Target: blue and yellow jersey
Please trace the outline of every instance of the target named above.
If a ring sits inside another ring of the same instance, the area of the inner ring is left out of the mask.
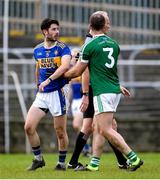
[[[61,60],[62,56],[67,55],[71,55],[71,52],[68,46],[61,42],[57,41],[54,46],[50,48],[46,48],[44,47],[44,43],[42,43],[36,46],[34,50],[34,57],[37,62],[38,62],[39,66],[39,81],[38,85],[44,81],[50,76],[54,73],[61,64]],[[60,77],[58,79],[54,80],[50,83],[44,88],[44,92],[51,92],[59,89],[63,87],[67,82],[66,78]]]

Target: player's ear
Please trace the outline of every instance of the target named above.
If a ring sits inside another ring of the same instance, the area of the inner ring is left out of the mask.
[[[45,29],[44,30],[43,28],[42,33],[44,36],[46,35],[48,31]]]

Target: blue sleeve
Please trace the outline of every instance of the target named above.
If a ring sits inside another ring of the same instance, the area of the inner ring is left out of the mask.
[[[37,60],[36,53],[34,49],[33,56],[35,60],[36,62]]]
[[[71,55],[71,51],[68,46],[65,46],[62,51],[61,57],[62,56],[67,55]]]

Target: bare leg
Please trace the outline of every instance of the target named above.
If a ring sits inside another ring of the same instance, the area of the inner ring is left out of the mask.
[[[66,122],[67,124],[66,120],[67,122],[66,117],[66,115],[64,115],[62,116],[54,117],[54,126],[56,133],[58,141],[58,147],[59,151],[66,151],[68,147],[68,137],[66,129]]]
[[[116,156],[118,163],[118,167],[121,169],[126,169],[127,167],[127,160],[121,152],[114,146],[108,141],[109,144],[113,150]],[[112,127],[116,132],[117,130],[117,123],[115,118],[113,118],[112,123]]]
[[[40,139],[36,130],[37,126],[39,122],[45,115],[45,114],[42,110],[37,107],[35,107],[32,105],[29,110],[27,115],[24,128],[25,130],[25,132],[27,136],[32,147],[40,146]]]
[[[77,112],[73,119],[72,126],[73,124],[73,128],[77,131],[75,132],[79,132],[81,130],[83,118],[83,114],[81,112]]]
[[[116,147],[123,153],[126,155],[130,152],[131,152],[131,148],[127,145],[122,136],[112,128],[112,125],[113,113],[103,113],[96,115],[96,119],[98,120],[96,120],[99,130],[100,134],[101,134],[107,139]]]
[[[100,159],[101,154],[102,154],[105,141],[105,139],[98,131],[98,127],[96,123],[94,121],[93,126],[93,130],[94,128],[93,133],[93,140],[92,145],[93,149],[93,153],[92,153],[94,157],[99,157]]]
[[[68,147],[68,137],[66,127],[67,120],[66,115],[61,115],[63,116],[54,117],[54,126],[56,133],[58,141],[59,157],[58,163],[57,164],[55,168],[57,170],[66,170],[65,163],[66,156]]]
[[[40,109],[37,107],[35,107],[32,105],[29,110],[27,116],[24,128],[27,136],[32,147],[32,151],[34,155],[35,158],[32,163],[31,166],[28,167],[27,170],[32,171],[37,169],[38,168],[45,166],[45,161],[43,159],[41,151],[40,143],[40,139],[36,130],[37,127],[40,120],[45,116],[45,112],[44,112]]]

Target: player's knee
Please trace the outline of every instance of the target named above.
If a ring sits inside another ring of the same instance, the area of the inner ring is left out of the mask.
[[[86,128],[86,132],[87,130],[89,135],[90,134],[93,132],[93,128],[92,125],[87,125]]]
[[[81,130],[83,132],[86,134],[90,135],[93,131],[92,122],[91,123],[89,122],[85,123],[87,122],[83,123]]]
[[[58,139],[64,139],[66,134],[66,132],[64,128],[62,127],[55,127],[55,129],[57,136]]]
[[[110,129],[108,128],[99,128],[98,130],[99,134],[105,137],[108,136],[110,136]]]
[[[24,129],[26,133],[26,134],[31,135],[34,133],[34,130],[30,124],[26,124],[24,125]]]
[[[87,131],[88,133],[86,134],[92,134],[93,130],[93,128],[92,127],[88,127]]]

